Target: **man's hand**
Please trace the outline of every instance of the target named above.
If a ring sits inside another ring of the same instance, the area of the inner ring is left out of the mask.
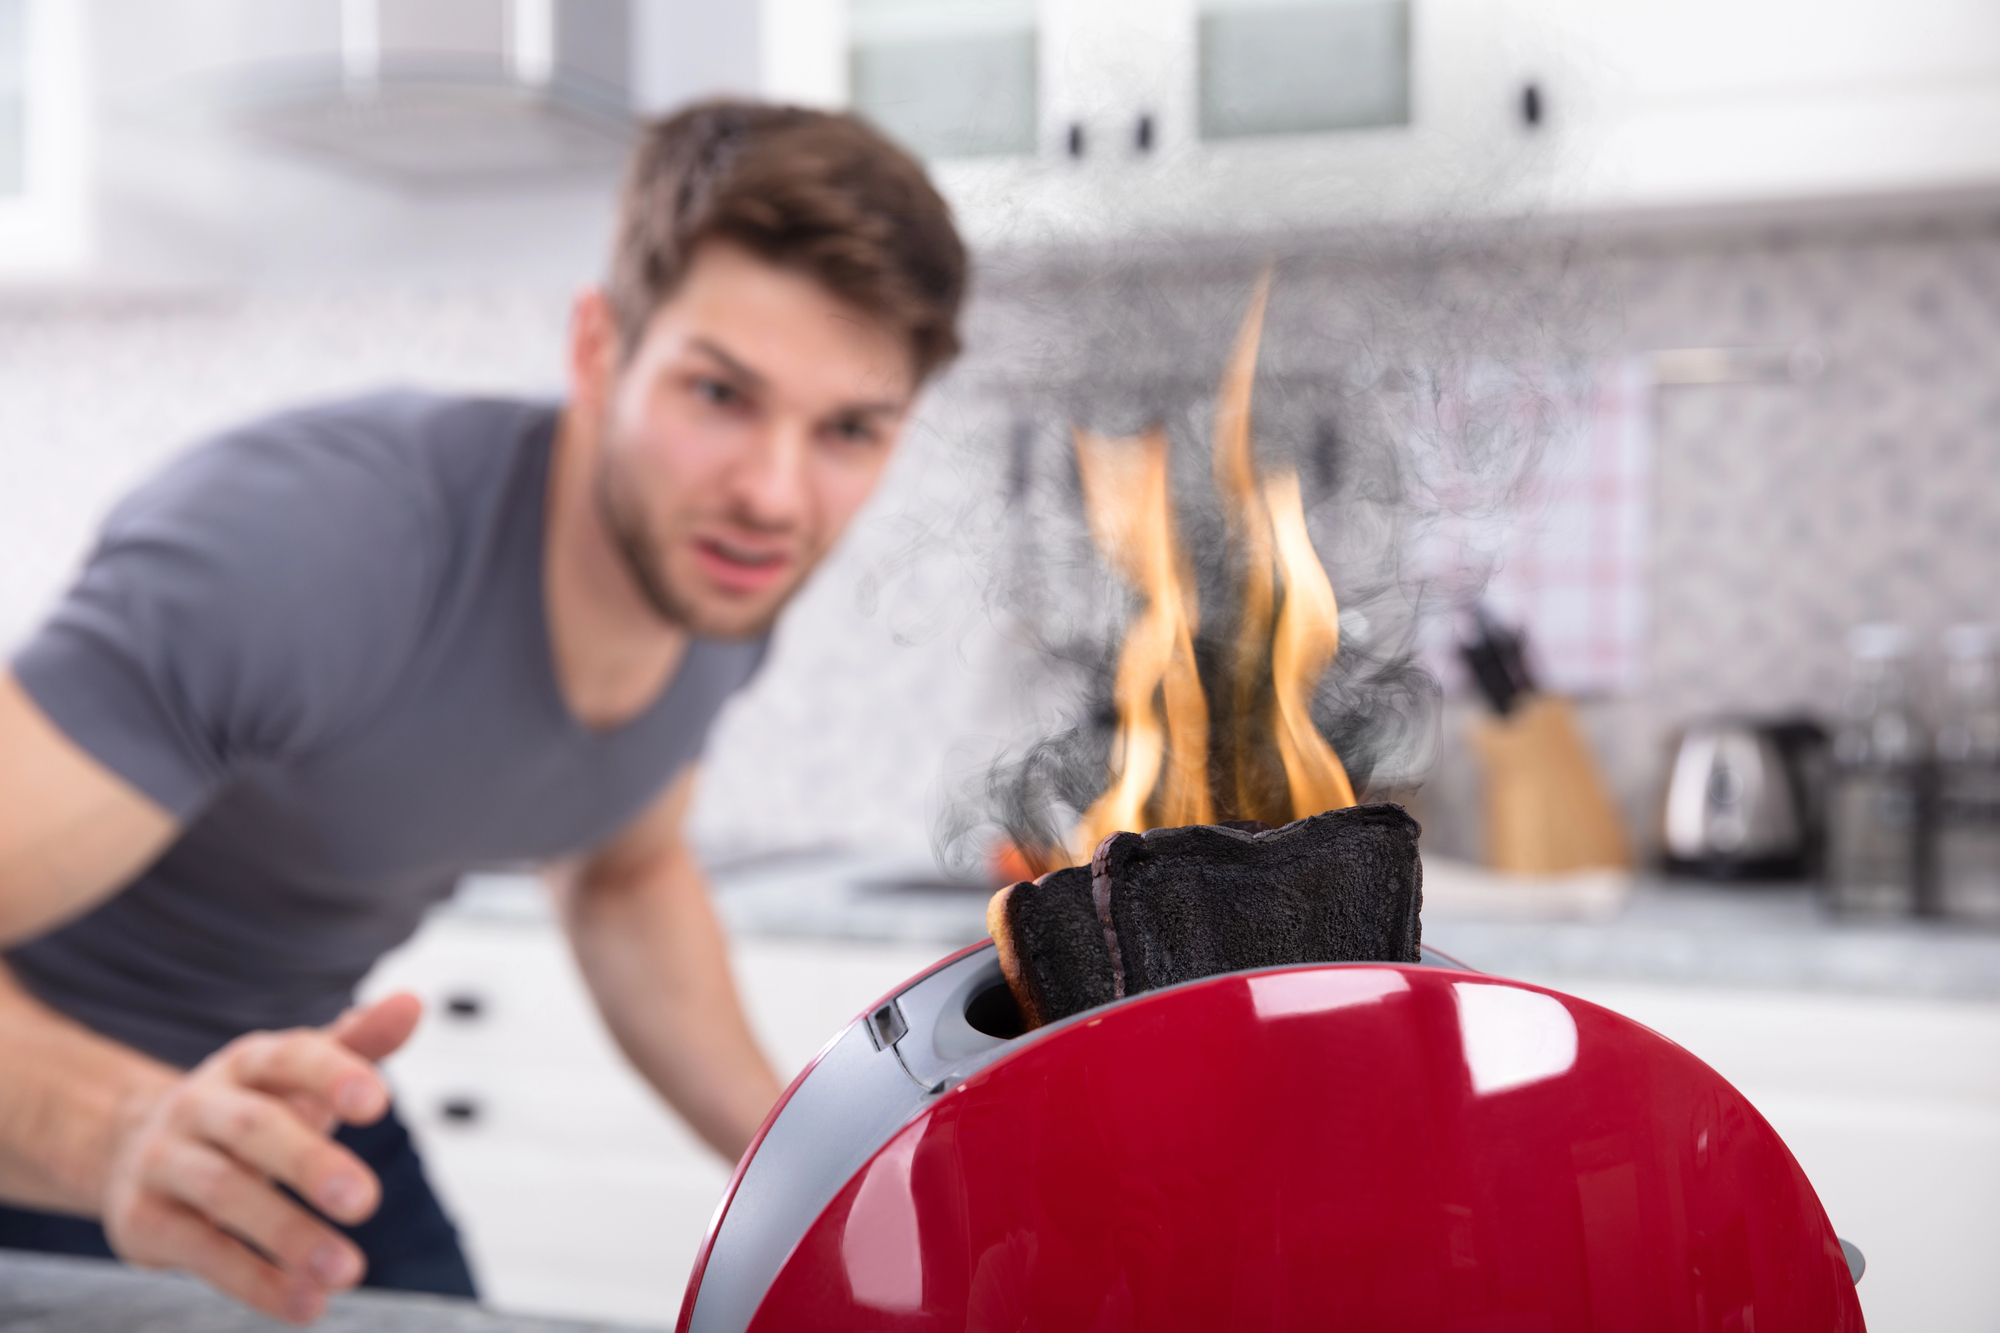
[[[113,1249],[127,1261],[146,1267],[183,1269],[266,1314],[301,1324],[322,1314],[328,1293],[357,1284],[364,1272],[364,1257],[351,1242],[279,1191],[282,1184],[340,1223],[353,1225],[372,1215],[379,1203],[380,1185],[367,1165],[328,1137],[337,1123],[370,1124],[387,1112],[390,1096],[374,1064],[404,1044],[420,1017],[421,1003],[407,992],[349,1012],[328,1028],[246,1034],[131,1112],[107,1177],[102,1219]]]

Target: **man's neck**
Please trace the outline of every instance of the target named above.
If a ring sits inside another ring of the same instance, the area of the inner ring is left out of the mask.
[[[660,695],[684,657],[688,642],[687,632],[664,623],[649,605],[614,546],[595,501],[592,484],[596,468],[597,424],[570,404],[559,417],[548,488],[543,571],[546,616],[557,681],[566,706],[579,723],[594,731],[610,731],[640,714]]]

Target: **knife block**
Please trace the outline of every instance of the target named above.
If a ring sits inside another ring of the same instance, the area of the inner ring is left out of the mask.
[[[1567,699],[1531,694],[1506,716],[1475,720],[1470,738],[1485,768],[1486,862],[1494,870],[1523,874],[1549,874],[1589,868],[1630,868],[1632,850],[1619,816]]]

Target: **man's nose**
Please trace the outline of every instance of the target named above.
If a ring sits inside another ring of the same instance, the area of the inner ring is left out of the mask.
[[[808,505],[807,467],[809,460],[809,435],[801,428],[780,424],[762,432],[730,474],[730,498],[740,519],[760,528],[783,529],[794,527],[802,521]]]

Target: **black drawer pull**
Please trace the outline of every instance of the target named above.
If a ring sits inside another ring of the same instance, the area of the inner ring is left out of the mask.
[[[451,1123],[467,1125],[477,1122],[482,1116],[482,1107],[477,1099],[469,1096],[446,1097],[440,1104],[440,1115],[443,1120]]]
[[[478,994],[470,992],[454,992],[446,997],[445,1006],[446,1013],[453,1018],[461,1020],[473,1020],[482,1017],[485,1011],[485,1003]]]

